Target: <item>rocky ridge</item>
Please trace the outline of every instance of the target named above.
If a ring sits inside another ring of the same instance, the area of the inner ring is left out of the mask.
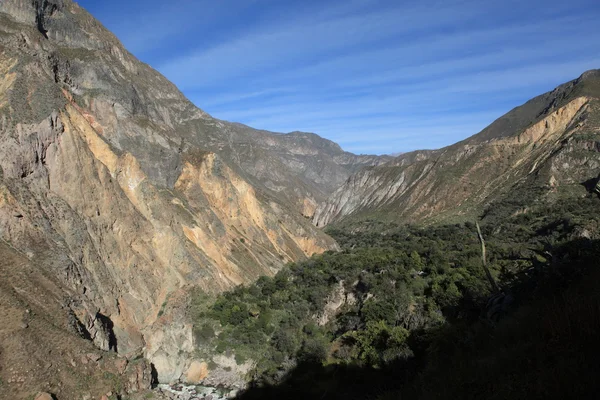
[[[316,226],[322,227],[332,223],[369,218],[383,218],[404,222],[439,222],[470,218],[479,215],[497,203],[527,197],[530,201],[545,199],[550,201],[561,196],[584,195],[589,188],[585,184],[590,180],[595,180],[600,172],[600,70],[585,72],[580,78],[536,98],[504,115],[480,133],[454,145],[438,150],[406,153],[380,166],[367,167],[353,175],[316,210],[313,220]]]

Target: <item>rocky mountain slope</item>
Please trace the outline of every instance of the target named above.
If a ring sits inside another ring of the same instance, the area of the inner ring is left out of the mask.
[[[132,359],[144,355],[153,365],[159,381],[168,382],[190,375],[194,349],[192,329],[186,314],[189,292],[199,290],[212,294],[277,271],[287,262],[337,247],[334,241],[307,221],[319,203],[360,166],[381,164],[386,158],[346,154],[338,146],[315,135],[303,133],[276,134],[214,119],[193,105],[164,77],[129,54],[117,39],[84,10],[70,0],[3,0],[0,4],[0,240],[24,260],[11,267],[34,266],[38,273],[53,278],[52,295],[40,298],[50,307],[48,318],[73,322],[60,327],[91,340],[99,348]],[[2,284],[17,291],[20,275],[5,275]],[[23,334],[18,325],[1,334],[0,350],[10,336]],[[8,393],[27,396],[23,384],[10,381]],[[7,358],[0,356],[0,382],[8,382]],[[56,347],[55,336],[39,338],[41,347]],[[45,376],[35,364],[27,366],[29,373]],[[58,385],[60,375],[48,376],[51,385]]]
[[[437,222],[469,218],[482,213],[492,211],[500,203],[513,203],[514,212],[520,207],[524,210],[531,201],[584,194],[592,181],[596,181],[600,172],[600,69],[584,73],[580,78],[563,85],[516,108],[497,120],[481,132],[457,144],[436,151],[418,151],[404,154],[383,165],[365,168],[352,176],[317,209],[313,221],[319,227],[349,219],[383,218],[406,222]]]
[[[220,141],[214,144],[213,149],[232,164],[239,167],[240,174],[246,173],[251,182],[276,197],[289,204],[294,210],[298,209],[306,217],[312,217],[318,204],[326,200],[329,195],[343,184],[350,175],[366,166],[379,165],[391,160],[390,156],[357,155],[343,151],[337,144],[311,133],[297,132],[282,135],[264,131],[258,131],[243,125],[219,121],[220,132],[217,136]],[[223,131],[230,135],[227,142],[222,140]]]
[[[2,322],[0,326],[0,398],[9,400],[25,398],[30,399],[39,391],[56,394],[62,399],[80,399],[93,394],[108,394],[118,388],[133,395],[139,393],[141,399],[151,386],[152,371],[148,362],[142,359],[132,360],[120,358],[113,352],[103,352],[79,334],[75,316],[69,312],[70,293],[66,291],[59,277],[53,275],[51,270],[40,267],[46,261],[38,259],[32,262],[27,254],[22,254],[4,242],[0,242],[0,316]],[[45,258],[52,259],[53,254],[47,254]]]

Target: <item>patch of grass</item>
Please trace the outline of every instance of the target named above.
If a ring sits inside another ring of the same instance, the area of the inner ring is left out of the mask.
[[[104,371],[102,376],[105,380],[109,381],[114,391],[119,392],[121,392],[123,388],[123,383],[119,376],[116,375],[108,371]]]

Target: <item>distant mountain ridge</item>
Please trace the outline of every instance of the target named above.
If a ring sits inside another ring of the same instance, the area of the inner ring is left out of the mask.
[[[253,129],[242,124],[219,121],[222,125],[221,134],[225,132],[230,135],[226,142],[222,138],[218,142],[205,144],[240,168],[241,173],[249,175],[249,179],[255,179],[257,185],[265,187],[269,193],[287,203],[294,209],[300,208],[305,216],[312,217],[314,210],[309,206],[306,210],[304,204],[317,204],[323,201],[353,173],[365,166],[379,165],[393,159],[389,156],[357,155],[343,151],[338,144],[312,133],[298,131],[285,134]]]
[[[438,222],[475,217],[495,203],[532,193],[540,194],[535,200],[550,199],[563,195],[582,195],[586,189],[582,183],[597,178],[600,172],[600,70],[592,70],[550,92],[537,97],[505,114],[479,133],[453,145],[437,150],[417,151],[403,154],[383,165],[365,168],[352,176],[317,209],[313,221],[319,227],[349,219],[358,220],[369,218],[391,219],[402,222]]]

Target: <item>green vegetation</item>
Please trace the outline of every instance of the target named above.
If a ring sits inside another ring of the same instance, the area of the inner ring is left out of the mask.
[[[161,305],[161,307],[158,313],[158,317],[161,317],[164,313],[166,309],[166,307],[168,303],[169,296],[167,296],[167,297],[163,302]]]
[[[207,352],[234,354],[239,364],[249,358],[258,362],[253,377],[258,385],[274,391],[277,383],[286,382],[280,389],[303,387],[308,398],[332,389],[344,394],[339,379],[352,379],[356,370],[376,382],[381,378],[410,382],[409,386],[375,391],[378,397],[405,394],[435,398],[440,394],[426,383],[433,380],[459,397],[466,396],[464,385],[478,387],[479,393],[487,393],[485,385],[496,385],[481,376],[482,372],[501,374],[509,367],[507,356],[518,359],[552,354],[540,344],[540,334],[561,337],[567,328],[554,326],[561,318],[586,319],[588,314],[577,315],[570,289],[581,298],[581,290],[569,288],[589,272],[600,253],[600,245],[589,238],[598,236],[600,200],[594,195],[579,199],[539,205],[517,213],[511,205],[498,205],[487,210],[482,227],[487,244],[488,260],[493,275],[505,292],[507,301],[492,314],[488,301],[492,293],[481,264],[481,253],[474,223],[468,223],[422,228],[370,221],[332,228],[328,231],[343,248],[340,252],[328,252],[305,261],[289,265],[272,278],[262,277],[255,283],[220,295],[212,304],[195,309],[196,339]],[[552,311],[565,315],[544,314],[535,307],[546,307],[548,299],[565,301]],[[482,367],[475,366],[470,352],[476,350],[487,357]],[[527,370],[539,379],[554,379],[539,365],[540,371]],[[515,385],[496,384],[506,396],[514,395]],[[597,319],[597,304],[592,301],[584,311]],[[503,379],[525,385],[525,380],[504,372]],[[362,384],[361,393],[372,393],[370,385]],[[484,384],[469,382],[476,375]],[[550,331],[543,333],[535,331],[540,326]]]
[[[399,357],[410,356],[410,351],[404,343],[411,329],[430,327],[443,323],[442,309],[456,306],[464,291],[471,298],[484,300],[488,293],[480,266],[477,238],[464,227],[446,227],[431,233],[398,229],[397,234],[386,236],[365,234],[350,238],[336,235],[346,250],[339,253],[330,252],[300,263],[290,265],[272,278],[262,277],[252,286],[238,288],[219,297],[210,309],[197,315],[196,336],[198,343],[211,344],[217,352],[232,351],[238,359],[260,360],[260,374],[274,379],[285,360],[317,360],[330,363],[351,362],[378,366]],[[464,246],[455,247],[437,239],[438,235],[463,238]],[[322,314],[327,301],[337,301],[340,307],[329,319]],[[215,326],[221,327],[217,336]]]

